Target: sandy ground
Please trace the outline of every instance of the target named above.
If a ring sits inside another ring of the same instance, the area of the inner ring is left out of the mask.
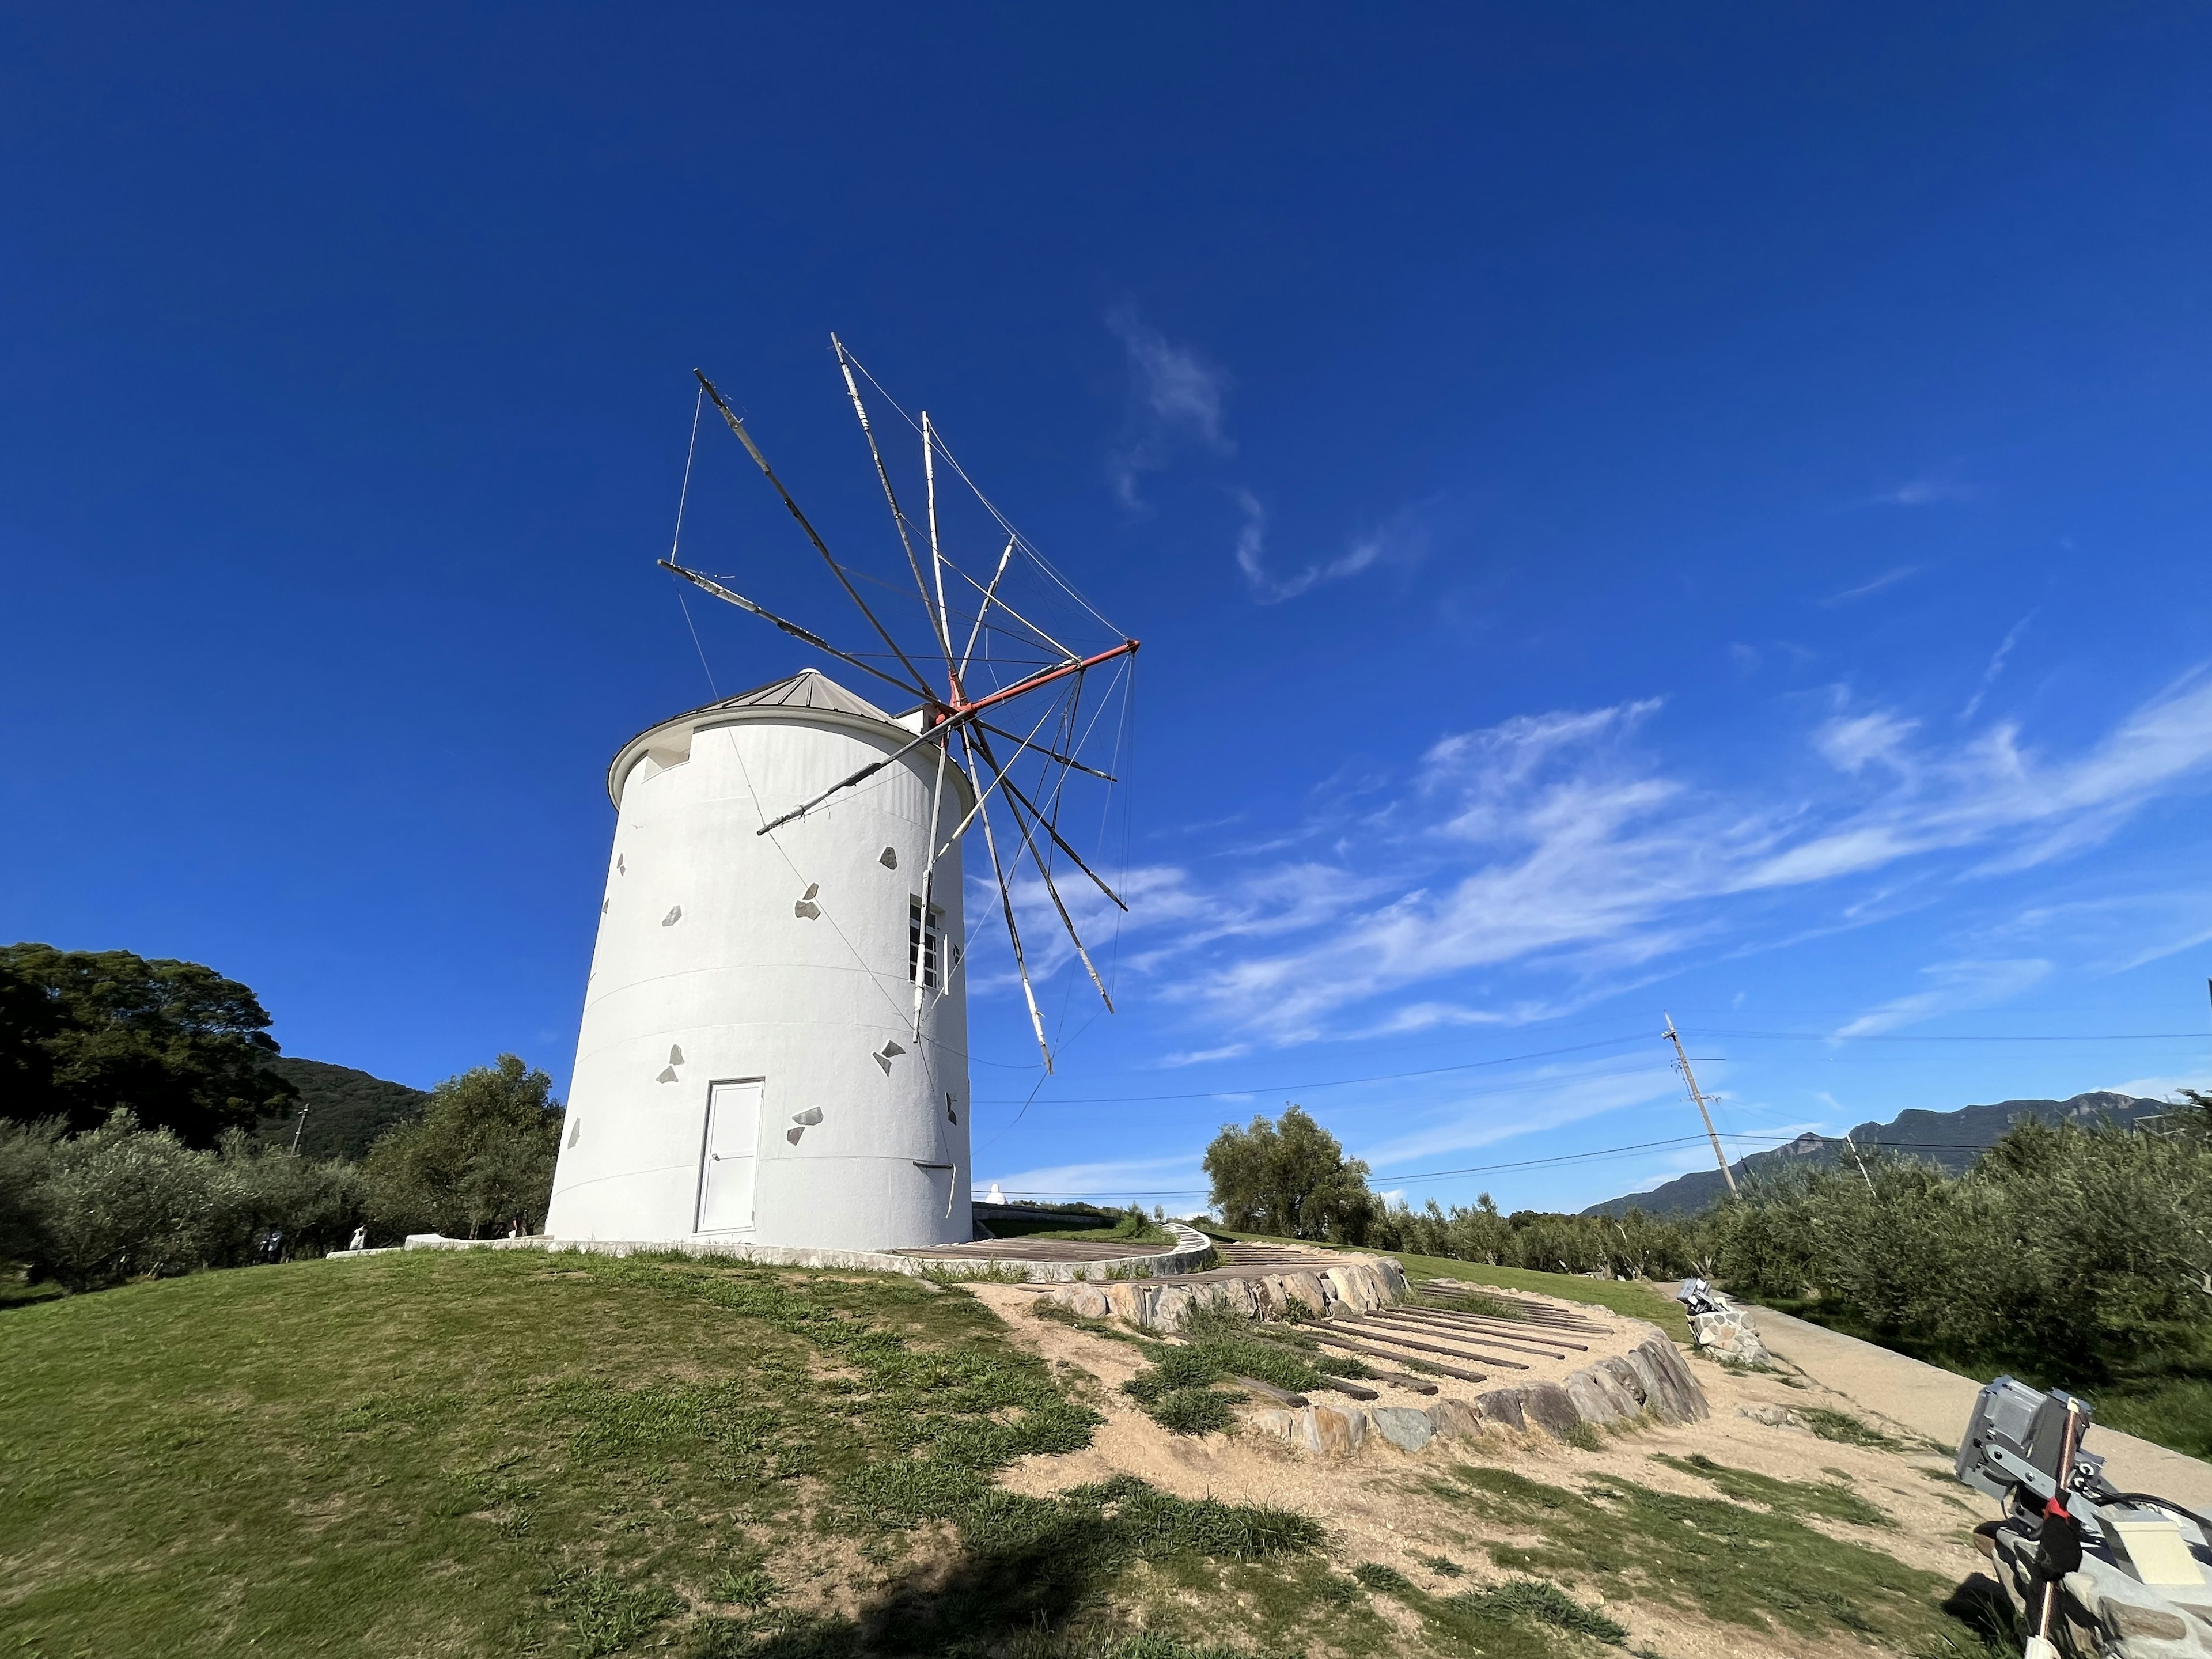
[[[1771,1352],[1870,1417],[1884,1418],[1944,1444],[1955,1445],[1964,1431],[1980,1385],[1976,1382],[1869,1343],[1763,1307],[1751,1312],[1761,1340]],[[2086,1448],[2106,1458],[2106,1476],[2123,1490],[2155,1493],[2202,1510],[2212,1507],[2212,1465],[2109,1428],[2092,1425]]]
[[[1034,1297],[1016,1285],[975,1285],[971,1291],[1004,1317],[1019,1343],[1097,1380],[1089,1398],[1108,1418],[1089,1449],[1069,1455],[1025,1460],[1004,1477],[1009,1488],[1040,1495],[1127,1471],[1183,1497],[1285,1506],[1317,1517],[1332,1529],[1331,1555],[1340,1571],[1370,1560],[1395,1567],[1421,1585],[1444,1593],[1501,1576],[1488,1565],[1480,1516],[1423,1491],[1423,1477],[1450,1460],[1499,1465],[1551,1484],[1575,1486],[1606,1473],[1652,1487],[1711,1498],[1711,1487],[1653,1461],[1655,1454],[1704,1454],[1722,1463],[1786,1480],[1817,1480],[1831,1470],[1898,1519],[1895,1532],[1811,1522],[1958,1583],[1984,1568],[1967,1536],[1972,1525],[1996,1514],[1995,1504],[1928,1472],[1948,1468],[1933,1455],[1856,1448],[1753,1421],[1739,1408],[1765,1405],[1857,1409],[1856,1402],[1808,1377],[1795,1389],[1770,1376],[1730,1373],[1701,1360],[1692,1366],[1714,1413],[1706,1423],[1645,1428],[1588,1453],[1536,1433],[1434,1443],[1419,1453],[1406,1453],[1372,1435],[1357,1455],[1327,1460],[1251,1434],[1194,1438],[1168,1434],[1118,1393],[1146,1362],[1134,1347],[1030,1316]],[[1796,1637],[1763,1639],[1739,1627],[1709,1625],[1663,1609],[1614,1602],[1604,1610],[1631,1630],[1631,1645],[1650,1645],[1670,1659],[1719,1659],[1723,1655],[1865,1654],[1855,1638],[1814,1644]],[[1619,1329],[1623,1349],[1651,1328],[1597,1308],[1574,1310]],[[1419,1558],[1442,1553],[1468,1569],[1462,1579],[1439,1578]],[[1376,1405],[1430,1403],[1408,1391],[1382,1387]],[[1376,1608],[1413,1627],[1413,1617],[1378,1596]],[[1435,1378],[1444,1390],[1468,1397],[1481,1389]],[[1534,1373],[1499,1373],[1495,1381],[1535,1381]],[[1572,1356],[1577,1366],[1601,1354],[1596,1338],[1589,1354]]]

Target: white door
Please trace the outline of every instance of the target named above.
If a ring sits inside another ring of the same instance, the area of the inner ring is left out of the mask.
[[[763,1084],[761,1080],[714,1084],[710,1094],[696,1231],[702,1232],[745,1229],[755,1225],[755,1182],[758,1131]]]

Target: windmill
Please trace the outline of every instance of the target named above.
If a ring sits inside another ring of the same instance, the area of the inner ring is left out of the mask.
[[[1127,904],[1071,843],[1060,825],[1074,775],[1114,784],[1114,774],[1080,757],[1098,731],[1101,706],[1127,691],[1139,641],[1123,635],[1085,653],[1041,624],[1009,595],[1009,574],[1025,568],[1093,626],[1115,633],[973,483],[925,411],[908,418],[834,334],[830,343],[919,602],[927,642],[911,653],[863,593],[774,469],[742,418],[703,372],[695,370],[701,398],[711,404],[883,647],[881,653],[847,650],[732,589],[722,580],[669,558],[657,562],[678,577],[920,702],[921,729],[897,753],[869,763],[763,825],[763,836],[827,805],[915,750],[929,752],[940,798],[956,740],[975,800],[942,847],[933,838],[923,878],[926,896],[940,860],[972,827],[981,826],[1035,1040],[1048,1073],[1055,1063],[1023,941],[1014,896],[1024,862],[1033,870],[1076,957],[1108,1012],[1113,1000],[1055,877],[1061,859],[1123,913]],[[948,550],[941,529],[939,464],[1006,538],[982,580]],[[920,438],[923,521],[917,526],[902,504],[860,387],[865,380]],[[991,810],[994,798],[1016,834],[1004,853]],[[914,1026],[919,1035],[923,991],[916,980]],[[1091,677],[1109,671],[1103,696]],[[1030,788],[1018,774],[1029,763]]]
[[[624,743],[608,768],[605,788],[617,814],[546,1229],[560,1239],[697,1243],[775,1261],[938,1244],[970,1237],[964,845],[979,830],[1032,1030],[1047,1073],[1055,1059],[1037,985],[1078,959],[1109,1011],[1109,986],[1083,934],[1087,915],[1127,908],[1079,847],[1115,780],[1137,643],[1109,628],[975,485],[928,416],[913,421],[919,467],[879,445],[863,389],[906,419],[840,343],[832,344],[892,526],[877,549],[892,579],[835,555],[729,402],[701,374],[683,500],[689,500],[704,411],[711,403],[864,623],[851,649],[769,609],[683,554],[683,508],[665,565],[681,582],[761,618],[872,682],[878,704],[812,668],[663,720]]]

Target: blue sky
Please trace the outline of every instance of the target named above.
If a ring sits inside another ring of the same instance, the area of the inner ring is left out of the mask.
[[[567,1080],[611,823],[601,771],[629,733],[708,696],[707,676],[663,573],[700,364],[718,377],[842,550],[896,557],[827,348],[834,328],[904,403],[929,407],[995,500],[1116,624],[1143,639],[1133,767],[1112,848],[1133,913],[1108,940],[1122,1012],[1093,1020],[1063,963],[1043,988],[1064,1059],[1040,1088],[1017,993],[979,956],[974,1037],[979,1182],[1190,1205],[1199,1152],[1218,1124],[1300,1099],[1408,1197],[1571,1206],[1700,1164],[1695,1119],[1656,1036],[1671,1011],[1733,1134],[1776,1136],[1928,1107],[2212,1077],[2212,560],[2207,560],[2212,21],[2188,9],[1397,9],[1304,7],[748,14],[714,8],[88,8],[0,21],[0,561],[5,935],[206,960],[258,989],[286,1049],[422,1084],[514,1048]],[[689,550],[812,619],[836,597],[721,433],[704,433]],[[724,690],[801,666],[804,651],[742,616],[696,608],[706,660]]]

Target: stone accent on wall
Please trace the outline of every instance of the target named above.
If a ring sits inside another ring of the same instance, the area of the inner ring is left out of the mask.
[[[1759,1337],[1748,1310],[1731,1304],[1717,1312],[1691,1315],[1690,1321],[1695,1346],[1719,1358],[1751,1365],[1769,1364],[1771,1357]]]

